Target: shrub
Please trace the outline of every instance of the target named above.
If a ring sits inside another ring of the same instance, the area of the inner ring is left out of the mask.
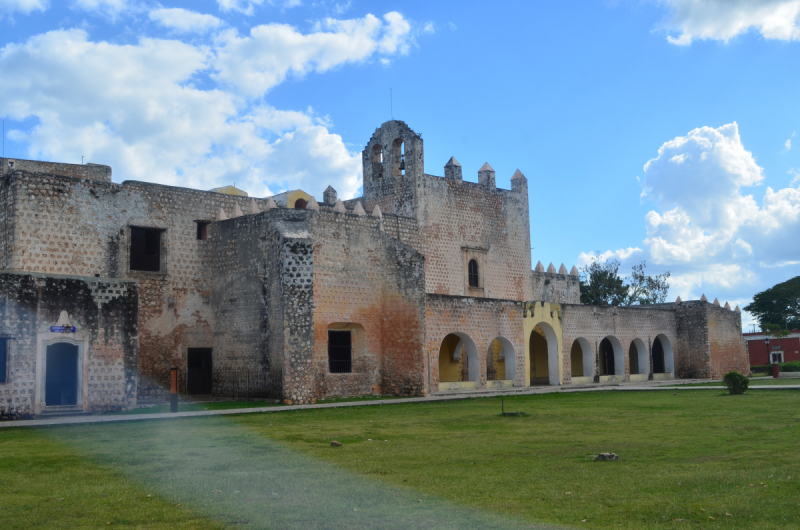
[[[800,361],[789,361],[791,362],[780,363],[780,372],[800,372]]]
[[[742,394],[748,389],[749,381],[747,377],[737,371],[731,371],[724,375],[723,382],[729,390],[730,394]]]

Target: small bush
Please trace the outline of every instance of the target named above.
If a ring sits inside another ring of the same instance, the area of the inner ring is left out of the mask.
[[[731,371],[724,375],[723,382],[729,390],[730,394],[743,394],[748,389],[749,381],[747,377],[737,371]]]
[[[789,361],[791,362],[780,363],[780,372],[800,372],[800,361]]]

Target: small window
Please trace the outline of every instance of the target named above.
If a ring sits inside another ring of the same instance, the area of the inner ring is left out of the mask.
[[[204,241],[208,239],[208,228],[211,222],[203,221],[197,221],[197,240],[202,240]]]
[[[306,209],[307,205],[307,201],[302,198],[300,198],[296,200],[294,207],[296,209]]]
[[[473,259],[468,262],[468,279],[469,287],[474,288],[479,288],[479,269],[477,261]]]
[[[329,373],[352,373],[352,348],[351,333],[349,330],[345,331],[336,331],[328,330],[328,337]]]
[[[131,227],[131,233],[130,256],[130,270],[156,272],[160,271],[161,252],[161,230]]]
[[[0,383],[6,383],[7,381],[8,350],[8,339],[0,338]]]

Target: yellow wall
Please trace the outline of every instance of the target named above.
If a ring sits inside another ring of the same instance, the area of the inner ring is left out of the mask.
[[[311,196],[305,192],[301,190],[293,190],[287,194],[287,208],[293,208],[296,201],[301,198],[308,202],[310,200]]]
[[[563,384],[563,364],[562,353],[563,349],[562,336],[561,309],[560,304],[552,304],[548,302],[537,301],[535,302],[525,302],[523,305],[525,348],[525,384],[530,386],[531,371],[532,367],[531,356],[531,336],[534,332],[534,328],[542,323],[550,324],[556,336],[557,341],[559,384]],[[545,377],[549,374],[545,373],[539,377]],[[545,345],[543,352],[548,351]],[[535,351],[539,349],[534,346]],[[537,340],[534,336],[534,341]],[[537,365],[539,365],[538,358]]]
[[[248,193],[244,191],[239,189],[232,185],[228,185],[210,190],[211,191],[224,194],[247,197]]]
[[[457,382],[462,380],[462,364],[461,360],[454,362],[453,357],[456,347],[460,341],[458,336],[451,334],[445,337],[440,348],[439,357],[439,381],[443,382],[447,381],[452,382]],[[465,347],[461,353],[462,357],[467,355]]]
[[[500,360],[500,355],[502,351],[502,344],[496,339],[494,339],[491,344],[492,359],[496,372],[495,380],[502,380],[506,379],[506,375],[505,360]],[[487,375],[488,373],[488,365],[487,367]]]
[[[543,331],[540,326],[536,326],[533,333],[531,334],[529,348],[532,353],[530,375],[531,378],[541,378],[549,376],[548,353],[548,344]]]

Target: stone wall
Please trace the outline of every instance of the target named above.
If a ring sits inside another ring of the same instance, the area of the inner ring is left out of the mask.
[[[677,375],[682,378],[710,378],[719,379],[727,372],[733,370],[749,375],[750,371],[741,328],[741,314],[704,301],[686,301],[679,304],[667,304],[675,309],[681,355],[676,367]]]
[[[40,413],[45,403],[44,382],[46,346],[51,343],[65,341],[76,344],[81,348],[79,370],[82,383],[79,393],[83,410],[95,412],[126,410],[135,406],[137,379],[137,327],[138,293],[135,282],[115,279],[56,276],[3,272],[0,276],[0,335],[14,338],[9,341],[9,369],[7,382],[0,385],[0,416],[26,415]],[[49,328],[58,324],[62,310],[67,313],[76,333],[52,333]]]
[[[574,342],[580,338],[586,339],[591,349],[593,364],[590,375],[584,363],[584,377],[592,377],[599,376],[599,349],[601,341],[608,336],[618,339],[624,361],[624,375],[627,380],[631,374],[629,354],[632,342],[639,338],[644,344],[650,357],[654,340],[661,335],[673,349],[674,365],[677,369],[683,352],[675,312],[662,306],[654,307],[643,306],[617,307],[562,304],[563,349],[564,383],[572,383],[571,353]],[[651,363],[646,373],[652,372]]]
[[[475,382],[479,389],[487,386],[487,358],[493,339],[500,337],[507,339],[514,351],[515,371],[514,386],[523,386],[525,379],[524,345],[523,330],[522,303],[516,301],[431,294],[427,294],[425,330],[426,331],[425,352],[429,358],[426,364],[430,366],[430,392],[439,390],[439,358],[440,348],[446,336],[452,333],[458,333],[471,350],[474,346],[473,354],[477,360],[478,372]],[[469,357],[472,368],[473,357]]]
[[[87,164],[70,164],[41,161],[26,160],[22,159],[0,158],[0,175],[4,175],[12,173],[16,171],[22,171],[32,173],[40,173],[85,179],[103,182],[111,182],[112,178],[112,168],[109,166],[89,163]]]
[[[530,273],[530,282],[531,290],[528,294],[527,300],[538,300],[562,304],[580,304],[580,282],[578,277],[564,274],[541,272],[533,270]]]
[[[16,186],[12,185],[11,176],[0,176],[0,270],[7,270],[11,269],[12,250],[14,247],[14,233],[16,210],[15,198]]]

